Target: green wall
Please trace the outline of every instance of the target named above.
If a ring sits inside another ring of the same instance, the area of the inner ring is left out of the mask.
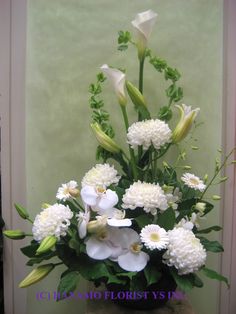
[[[166,58],[173,67],[177,67],[182,74],[181,84],[184,88],[184,103],[201,108],[199,120],[206,123],[196,132],[200,139],[198,143],[200,150],[189,155],[194,164],[194,171],[201,176],[212,171],[216,150],[221,144],[222,74],[222,1],[218,0],[118,0],[28,0],[27,78],[26,97],[27,102],[26,109],[26,140],[27,192],[28,206],[33,216],[39,211],[42,202],[53,203],[58,185],[71,179],[80,181],[84,173],[95,163],[94,152],[96,143],[89,128],[90,112],[88,105],[88,86],[93,80],[101,65],[105,63],[127,68],[128,78],[135,83],[137,82],[137,62],[136,53],[132,47],[127,53],[121,53],[116,50],[117,31],[121,29],[133,30],[130,24],[136,13],[151,8],[159,14],[157,23],[151,37],[150,46],[160,56]],[[52,273],[44,280],[28,290],[27,313],[61,314],[70,311],[71,314],[84,312],[84,303],[76,301],[60,302],[59,304],[53,301],[37,301],[35,295],[37,291],[55,291],[62,267]],[[189,295],[197,314],[217,314],[218,286],[216,282],[207,280],[203,289],[195,290]],[[153,112],[166,102],[163,89],[166,85],[161,76],[157,74],[147,65],[145,93]],[[117,140],[119,143],[124,135],[119,105],[107,86],[106,91],[106,105],[111,114],[111,120],[118,134]],[[208,224],[218,224],[220,215],[218,207],[209,218]],[[219,255],[208,257],[208,266],[218,269]],[[86,282],[81,282],[78,290],[86,289]]]

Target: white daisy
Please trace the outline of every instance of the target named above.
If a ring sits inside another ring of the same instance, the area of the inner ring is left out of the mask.
[[[154,216],[157,212],[157,209],[160,209],[162,211],[167,210],[168,206],[167,200],[163,190],[158,183],[156,184],[148,183],[139,181],[135,182],[126,190],[122,200],[123,202],[122,207],[125,209],[129,209],[133,210],[139,207],[143,208],[146,213],[151,212]]]
[[[165,229],[164,229],[159,226],[154,224],[150,224],[142,228],[140,235],[141,240],[148,249],[153,250],[155,249],[160,250],[165,249],[169,241],[168,235]]]
[[[91,169],[87,172],[83,178],[81,183],[83,188],[85,186],[102,187],[106,188],[108,187],[112,184],[116,184],[119,182],[120,176],[118,176],[118,173],[116,169],[114,169],[114,166],[112,166],[106,163],[107,164],[97,164]]]
[[[154,149],[159,149],[164,145],[170,142],[171,140],[171,131],[169,127],[165,122],[158,119],[152,119],[150,120],[140,121],[132,124],[129,128],[128,131],[127,135],[128,143],[132,146],[130,147],[135,148],[138,146],[143,146],[143,149],[146,150],[152,145],[156,148]]]
[[[184,173],[181,179],[184,183],[186,185],[191,188],[195,190],[199,190],[199,191],[203,192],[206,187],[206,186],[201,179],[193,174],[189,173]]]
[[[57,195],[56,193],[56,198],[59,200],[65,201],[70,198],[74,198],[79,195],[79,190],[77,189],[78,185],[76,181],[72,180],[67,183],[63,184],[62,185],[62,186],[58,188]]]

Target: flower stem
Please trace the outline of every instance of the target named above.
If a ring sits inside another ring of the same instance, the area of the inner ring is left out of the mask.
[[[28,216],[27,220],[33,224],[33,222]]]
[[[133,175],[135,180],[137,180],[137,171],[136,167],[134,151],[129,144],[130,159]],[[125,106],[121,106],[123,116],[125,124],[126,132],[128,131],[129,125],[127,113],[126,108]]]
[[[145,57],[144,57],[140,60],[139,65],[139,90],[143,95],[143,77],[144,65]],[[142,151],[142,146],[138,146],[138,161],[141,158],[143,150]],[[139,111],[138,116],[138,121],[142,120],[141,119],[141,115]]]

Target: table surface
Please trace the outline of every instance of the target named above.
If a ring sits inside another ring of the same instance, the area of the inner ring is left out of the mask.
[[[86,314],[125,314],[129,313],[134,314],[147,314],[145,313],[154,314],[195,314],[189,301],[185,300],[172,300],[168,301],[166,305],[163,307],[158,309],[143,311],[126,308],[115,304],[111,301],[99,300],[90,300],[87,304],[87,309]]]

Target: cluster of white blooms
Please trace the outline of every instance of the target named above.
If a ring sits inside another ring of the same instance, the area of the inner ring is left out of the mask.
[[[184,183],[186,185],[191,188],[195,190],[198,190],[202,192],[205,190],[206,186],[201,179],[193,174],[189,173],[185,173],[181,178],[181,179]]]
[[[128,143],[132,146],[130,147],[135,148],[138,146],[143,146],[143,149],[146,150],[152,145],[156,148],[154,149],[159,149],[164,145],[170,142],[171,140],[171,131],[169,127],[165,122],[158,119],[152,119],[150,120],[140,121],[133,124],[129,127],[127,135]]]
[[[112,184],[116,184],[119,182],[120,176],[118,176],[118,173],[116,169],[113,168],[115,167],[110,165],[106,163],[104,164],[97,164],[91,169],[86,173],[82,180],[82,187],[87,186],[99,187],[103,187],[105,188],[111,185]]]
[[[160,209],[162,211],[167,210],[168,206],[167,200],[163,190],[158,183],[156,184],[148,183],[139,181],[135,182],[126,190],[122,200],[123,202],[122,207],[125,209],[130,209],[132,210],[138,207],[142,207],[146,213],[151,212],[154,216],[157,212],[157,209]]]
[[[59,240],[61,236],[65,236],[68,228],[70,224],[70,220],[73,216],[73,213],[68,206],[65,206],[61,204],[55,204],[42,210],[36,217],[34,221],[32,229],[33,237],[36,241],[42,241],[45,237],[50,236],[55,236]]]
[[[178,271],[178,275],[183,275],[191,273],[197,271],[200,267],[204,265],[206,260],[206,252],[199,239],[195,237],[194,233],[187,229],[179,227],[181,228],[175,228],[168,232],[169,242],[167,249],[163,256],[163,262],[169,266],[174,266]]]

